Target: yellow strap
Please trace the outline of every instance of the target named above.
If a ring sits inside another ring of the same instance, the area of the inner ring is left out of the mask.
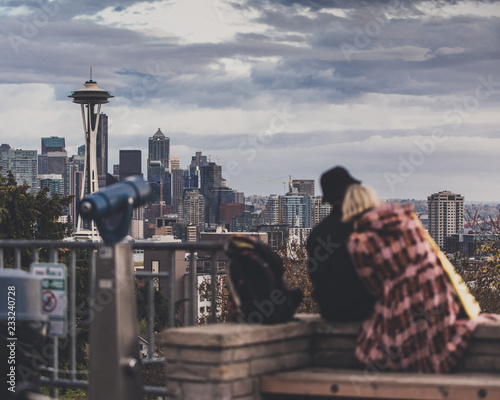
[[[422,226],[422,227],[433,250],[442,264],[443,268],[447,275],[468,317],[472,319],[478,316],[481,311],[480,306],[476,299],[470,292],[466,284],[460,275],[455,270],[454,266],[440,249],[434,240]],[[413,213],[413,217],[420,222],[417,216]]]

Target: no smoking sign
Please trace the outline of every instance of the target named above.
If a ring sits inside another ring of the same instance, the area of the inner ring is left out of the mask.
[[[57,305],[57,298],[54,292],[50,291],[46,291],[42,292],[42,311],[47,314],[52,312],[56,309]]]
[[[41,302],[43,314],[47,314],[50,322],[48,333],[52,336],[65,336],[67,331],[66,315],[67,313],[67,294],[66,271],[66,266],[62,264],[48,263],[33,263],[30,268],[31,273],[42,278],[42,297]]]

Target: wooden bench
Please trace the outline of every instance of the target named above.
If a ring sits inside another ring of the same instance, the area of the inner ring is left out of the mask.
[[[298,370],[277,373],[261,377],[260,390],[265,399],[285,398],[290,399],[307,396],[312,397],[380,399],[419,400],[462,400],[485,399],[500,400],[500,375],[477,373],[460,373],[443,375],[381,372],[372,375],[360,370],[317,368],[312,367]]]

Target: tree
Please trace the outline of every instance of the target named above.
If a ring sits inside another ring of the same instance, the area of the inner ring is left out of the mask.
[[[478,250],[479,259],[470,259],[466,257],[461,258],[457,264],[458,266],[457,270],[468,285],[472,294],[479,303],[483,313],[500,313],[500,242],[493,242],[481,246]]]
[[[284,276],[283,278],[288,288],[298,288],[302,291],[303,299],[296,311],[296,313],[304,313],[308,314],[315,313],[319,313],[319,307],[312,297],[312,293],[313,289],[308,270],[308,260],[307,251],[303,243],[298,243],[295,241],[290,241],[289,243],[285,244],[278,254],[283,258],[284,272]]]
[[[7,176],[0,176],[0,238],[4,239],[47,240],[60,240],[71,234],[71,224],[59,222],[59,217],[63,215],[64,211],[72,202],[74,196],[64,196],[54,195],[50,197],[48,195],[49,190],[46,186],[35,195],[28,192],[29,186],[26,184],[18,185],[11,171],[8,171]]]
[[[230,318],[230,312],[228,304],[229,298],[229,292],[227,284],[227,280],[225,275],[216,275],[215,289],[216,309],[216,319],[217,323],[227,322]],[[211,300],[211,277],[206,276],[198,286],[197,291],[201,297],[207,300]],[[197,325],[209,324],[211,320],[211,314],[212,310],[198,317]]]

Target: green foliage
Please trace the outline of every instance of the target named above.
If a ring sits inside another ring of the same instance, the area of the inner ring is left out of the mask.
[[[481,247],[477,252],[481,255],[480,259],[475,260],[464,257],[457,262],[458,267],[457,270],[468,285],[471,292],[479,303],[483,313],[493,313],[500,314],[500,243],[489,243]]]
[[[168,302],[160,290],[154,289],[154,332],[159,333],[163,329],[167,327],[168,313]],[[138,321],[147,320],[148,316],[148,290],[147,286],[140,287],[136,285],[135,291],[138,317]],[[175,322],[175,326],[181,326],[182,322],[179,317],[182,310],[182,307],[186,299],[182,299],[175,302],[174,306]]]
[[[217,323],[222,323],[227,321],[229,317],[229,309],[228,304],[229,296],[229,292],[225,275],[217,275],[215,287],[216,295],[215,294],[217,312],[216,319]],[[210,300],[211,298],[211,278],[207,276],[203,280],[198,287],[197,290],[201,297]],[[198,325],[210,324],[210,313],[208,312],[198,318]]]
[[[77,388],[67,388],[65,389],[60,389],[59,392],[58,399],[61,400],[87,400],[87,391],[83,389]]]
[[[28,184],[18,185],[11,171],[8,171],[7,176],[0,176],[0,238],[5,239],[17,239],[32,240],[36,239],[45,240],[60,240],[71,234],[71,224],[67,224],[58,222],[58,218],[64,213],[65,208],[71,204],[73,196],[67,196],[61,197],[57,195],[49,197],[48,194],[49,188],[45,187],[35,195],[28,192],[29,188]]]
[[[284,282],[289,289],[298,288],[303,292],[303,299],[296,311],[296,313],[307,313],[305,314],[319,313],[319,307],[312,297],[313,288],[308,271],[308,258],[305,246],[295,242],[291,242],[283,247],[279,253],[283,260],[284,270]]]
[[[147,322],[147,320],[145,319],[140,319],[138,322],[138,334],[141,335],[146,335],[148,331]]]

